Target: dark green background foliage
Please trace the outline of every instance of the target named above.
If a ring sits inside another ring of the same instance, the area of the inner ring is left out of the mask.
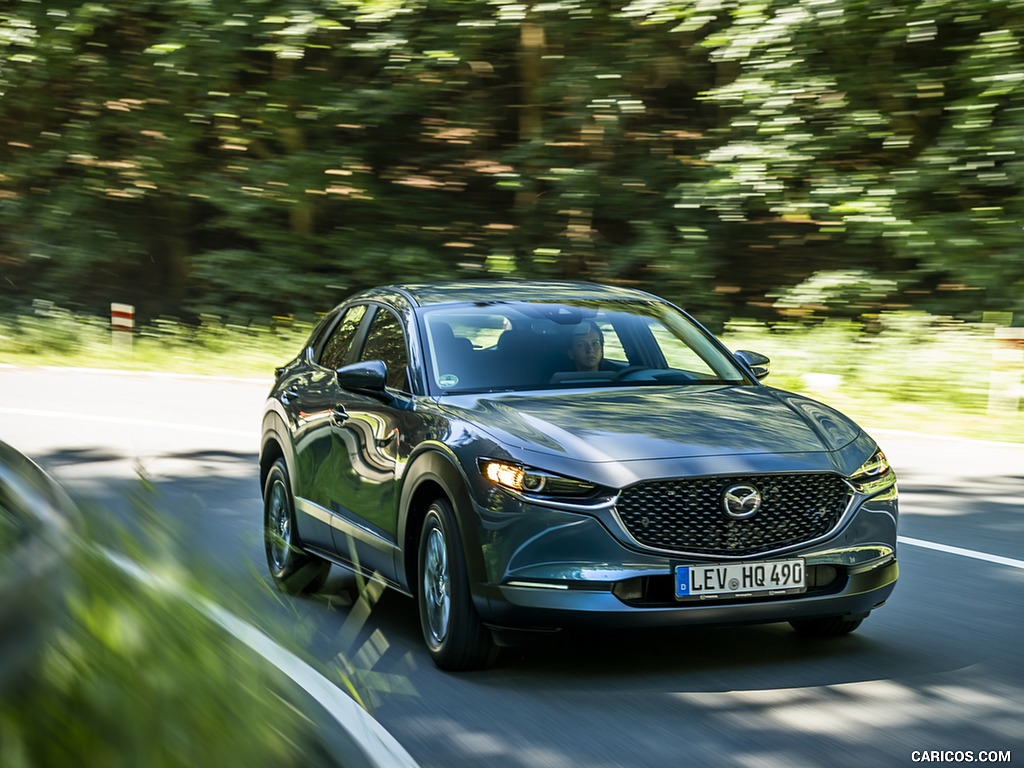
[[[658,0],[513,3],[502,0],[109,0],[94,3],[11,0],[0,13],[0,309],[22,311],[37,297],[98,314],[113,300],[135,303],[142,315],[261,317],[326,308],[352,289],[394,280],[507,275],[619,281],[660,292],[716,322],[731,316],[772,317],[774,298],[820,270],[856,270],[888,287],[847,304],[849,314],[906,306],[947,313],[1024,309],[1024,261],[1021,257],[1024,111],[1024,2],[1013,0],[760,0]]]

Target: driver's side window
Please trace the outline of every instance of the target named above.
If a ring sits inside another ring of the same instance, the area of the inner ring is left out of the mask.
[[[321,350],[318,362],[322,366],[335,371],[346,364],[353,340],[367,309],[366,305],[356,305],[347,309],[339,322],[331,333]]]
[[[402,325],[398,317],[387,309],[379,308],[372,321],[360,359],[365,360],[383,360],[387,368],[387,387],[407,394],[411,391],[408,373],[408,357]]]

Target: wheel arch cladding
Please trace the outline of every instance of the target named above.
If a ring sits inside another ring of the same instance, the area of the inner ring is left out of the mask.
[[[420,531],[429,506],[437,498],[446,497],[454,509],[460,541],[465,557],[470,585],[484,581],[485,572],[478,527],[475,518],[474,507],[461,472],[455,464],[456,459],[436,450],[426,450],[410,463],[409,473],[403,487],[400,505],[400,533],[402,562],[396,565],[406,588],[415,595],[419,592],[415,577],[417,565]]]
[[[260,457],[259,478],[261,493],[262,494],[265,488],[270,469],[278,458],[284,459],[284,451],[276,437],[272,437],[267,440],[263,444]]]

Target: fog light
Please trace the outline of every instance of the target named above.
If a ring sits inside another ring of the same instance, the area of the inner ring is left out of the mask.
[[[829,584],[836,579],[838,573],[836,568],[826,565],[820,565],[816,566],[812,566],[807,569],[807,587],[821,587]]]
[[[624,602],[637,602],[641,600],[643,593],[643,577],[638,577],[614,583],[612,592],[616,597]]]

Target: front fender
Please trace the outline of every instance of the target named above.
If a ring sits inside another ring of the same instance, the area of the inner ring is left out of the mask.
[[[420,445],[407,464],[399,502],[398,541],[402,543],[396,554],[395,573],[400,584],[411,593],[416,594],[415,578],[420,526],[429,504],[441,493],[452,503],[471,585],[475,586],[486,582],[486,573],[483,560],[478,517],[468,487],[468,481],[454,452],[439,441]]]

